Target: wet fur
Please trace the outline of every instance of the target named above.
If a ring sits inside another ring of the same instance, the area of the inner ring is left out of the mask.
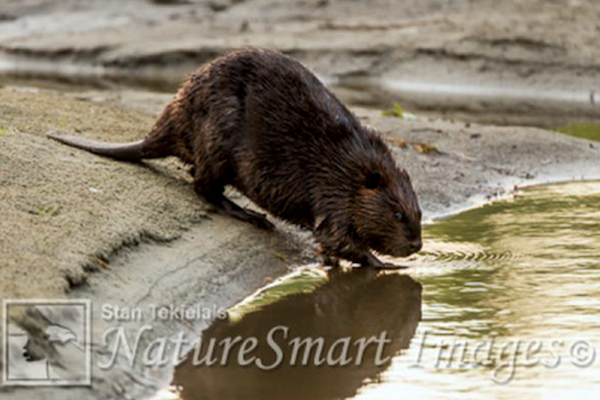
[[[223,195],[225,186],[232,185],[258,205],[275,216],[313,231],[326,263],[335,264],[341,258],[380,268],[383,264],[370,253],[370,249],[386,254],[405,256],[420,249],[421,213],[408,174],[396,165],[387,146],[374,131],[361,125],[356,117],[310,72],[294,59],[274,51],[251,49],[243,49],[231,52],[201,67],[188,79],[165,109],[144,141],[115,147],[55,133],[50,136],[59,141],[103,155],[124,160],[177,156],[192,167],[195,190],[198,195],[227,214],[266,229],[274,227],[263,215],[239,207]]]

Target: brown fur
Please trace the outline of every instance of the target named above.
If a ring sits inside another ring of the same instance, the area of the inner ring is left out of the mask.
[[[232,185],[265,210],[282,219],[314,231],[326,261],[335,265],[340,257],[365,265],[381,267],[382,263],[370,253],[370,249],[395,256],[406,256],[421,249],[421,213],[408,174],[396,166],[389,150],[376,133],[360,124],[356,117],[310,72],[294,59],[274,51],[251,49],[243,49],[231,52],[201,67],[188,79],[165,109],[146,139],[141,142],[118,145],[100,143],[54,133],[49,136],[64,143],[113,158],[128,160],[177,156],[185,163],[192,165],[195,189],[198,195],[226,214],[268,229],[274,226],[262,215],[240,207],[222,195],[225,185]]]

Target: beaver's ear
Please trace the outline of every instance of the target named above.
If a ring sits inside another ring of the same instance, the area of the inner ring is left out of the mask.
[[[368,173],[366,179],[365,186],[369,189],[375,189],[381,187],[383,179],[381,173],[377,171],[376,171]]]

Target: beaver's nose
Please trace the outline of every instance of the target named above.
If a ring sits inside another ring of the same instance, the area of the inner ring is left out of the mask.
[[[417,252],[421,250],[422,248],[422,241],[421,239],[417,239],[410,242],[409,245],[412,252]]]

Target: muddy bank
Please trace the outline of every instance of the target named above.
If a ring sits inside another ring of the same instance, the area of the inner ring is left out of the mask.
[[[110,326],[123,325],[134,334],[144,321],[128,323],[102,319],[102,305],[208,305],[217,309],[226,308],[291,267],[313,261],[311,235],[279,222],[276,233],[265,233],[239,222],[215,215],[195,197],[186,171],[174,160],[154,161],[139,165],[115,162],[72,149],[46,139],[43,134],[53,127],[104,140],[123,141],[141,138],[153,122],[154,113],[165,99],[163,95],[128,95],[125,109],[122,96],[91,92],[78,94],[35,89],[0,88],[0,174],[3,206],[0,277],[2,298],[83,298],[93,300],[95,356],[102,357],[102,335]],[[493,127],[421,118],[409,121],[393,117],[382,117],[380,112],[359,109],[355,110],[364,122],[379,129],[387,138],[399,163],[410,172],[427,219],[446,215],[510,192],[514,186],[568,179],[600,178],[600,149],[597,144],[534,128]],[[93,393],[87,389],[0,389],[6,398],[20,398],[27,392],[41,399],[124,396],[138,397],[152,393],[170,380],[170,367],[150,369],[121,360],[116,367],[107,371],[95,369]],[[180,330],[196,335],[209,323],[208,319],[178,322],[156,322],[144,341],[171,336]],[[232,194],[237,201],[248,205],[248,200]]]
[[[553,127],[576,121],[600,119],[598,74],[600,53],[596,44],[600,28],[600,4],[592,0],[461,1],[418,0],[352,2],[328,0],[292,1],[270,0],[196,0],[183,2],[134,0],[126,1],[70,1],[28,0],[9,3],[3,11],[4,18],[0,25],[0,71],[15,76],[44,76],[56,79],[85,80],[99,86],[140,85],[171,91],[184,75],[201,63],[229,49],[247,45],[277,48],[298,57],[317,72],[346,90],[355,104],[372,105],[395,99],[417,110],[461,116],[479,121],[507,124],[528,124]],[[374,95],[352,90],[366,81]]]

